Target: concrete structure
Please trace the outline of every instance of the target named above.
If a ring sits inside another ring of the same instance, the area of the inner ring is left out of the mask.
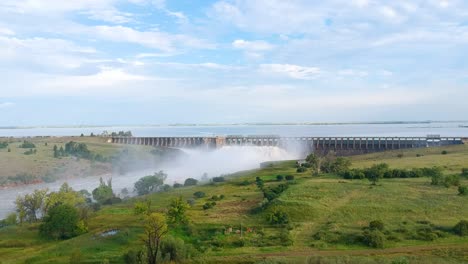
[[[264,136],[260,135],[245,136],[237,135],[223,137],[219,136],[213,137],[113,137],[109,139],[109,143],[146,145],[160,147],[187,148],[203,147],[206,148],[219,148],[225,146],[240,146],[244,145],[263,146],[276,146],[284,148],[300,148],[307,152],[325,153],[331,151],[344,155],[356,154],[400,149],[417,148],[422,148],[434,146],[439,146],[463,144],[466,138],[452,137],[441,137],[437,135],[429,135],[426,137],[282,137],[271,135]]]

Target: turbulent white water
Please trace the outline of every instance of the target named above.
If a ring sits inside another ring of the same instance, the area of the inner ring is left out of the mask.
[[[105,179],[112,177],[113,190],[118,195],[124,187],[131,192],[136,181],[143,176],[152,174],[156,171],[161,170],[165,171],[169,175],[165,183],[172,185],[174,182],[183,183],[186,178],[192,178],[201,179],[203,174],[207,173],[209,178],[225,174],[233,173],[239,171],[259,168],[260,163],[267,161],[296,159],[300,156],[299,152],[293,151],[287,151],[277,147],[261,146],[226,146],[219,149],[212,150],[192,149],[183,149],[185,155],[175,162],[170,164],[164,164],[151,170],[133,172],[123,175],[100,175]],[[85,189],[90,192],[99,185],[99,176],[89,176],[89,177],[60,180],[56,182],[17,187],[0,190],[0,219],[4,218],[9,213],[14,211],[14,200],[19,195],[24,195],[32,192],[36,189],[42,189],[47,188],[52,191],[57,191],[62,183],[67,182],[73,189],[78,190]]]

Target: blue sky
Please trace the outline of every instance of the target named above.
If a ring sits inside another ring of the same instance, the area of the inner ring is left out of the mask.
[[[194,123],[372,121],[407,120],[466,120],[468,91],[468,3],[462,0],[392,1],[367,0],[327,1],[297,0],[128,0],[1,0],[0,8],[0,126],[21,125],[145,124]]]

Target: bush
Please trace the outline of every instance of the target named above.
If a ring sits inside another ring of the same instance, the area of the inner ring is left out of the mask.
[[[216,183],[219,182],[217,183],[221,182],[224,182],[225,180],[225,178],[221,176],[217,177],[212,178],[212,181]]]
[[[463,168],[461,171],[461,175],[465,177],[468,177],[468,168]]]
[[[139,251],[129,250],[128,252],[123,255],[124,263],[129,264],[135,264],[142,263],[141,261],[143,258],[143,252]]]
[[[466,220],[462,220],[456,224],[453,229],[454,233],[460,236],[468,236],[468,221]]]
[[[9,142],[0,142],[0,149],[2,149],[7,148],[9,144],[7,143]]]
[[[198,184],[198,180],[197,180],[193,178],[187,178],[184,183],[184,186],[194,186]]]
[[[294,176],[292,175],[288,175],[284,178],[288,181],[293,181],[294,180]]]
[[[163,259],[172,263],[179,263],[184,260],[190,258],[193,253],[193,249],[190,244],[186,244],[182,239],[171,237],[173,236],[169,236],[162,240],[161,245],[161,255]]]
[[[202,198],[206,196],[207,195],[203,192],[199,191],[196,192],[192,195],[196,198]]]
[[[382,221],[378,220],[374,220],[369,223],[369,228],[372,230],[376,230],[383,231],[384,229],[384,223]]]
[[[50,209],[39,229],[41,234],[46,237],[57,239],[67,239],[78,235],[82,232],[79,227],[79,215],[78,211],[75,207],[68,205],[64,204],[60,204]]]
[[[272,224],[287,224],[289,221],[289,217],[287,213],[280,209],[276,208],[274,208],[267,216],[267,221]]]
[[[363,240],[365,244],[371,247],[376,248],[383,248],[384,246],[385,241],[385,237],[383,233],[381,231],[377,230],[365,230],[363,234]]]
[[[206,210],[213,208],[216,204],[216,202],[208,202],[203,205],[203,209]]]
[[[300,168],[297,168],[296,172],[298,173],[302,173],[307,171],[307,168],[303,167],[298,167]]]
[[[28,148],[26,149],[36,148],[35,144],[34,144],[31,142],[27,141],[23,141],[23,143],[18,147],[23,148]]]
[[[166,174],[161,171],[152,175],[146,176],[139,179],[134,185],[136,191],[137,191],[138,195],[145,195],[159,190],[159,187],[163,185],[164,184],[164,180],[167,178],[167,174]]]
[[[449,153],[445,150],[444,150],[440,153],[443,155],[445,155]]]
[[[448,188],[448,187],[453,186],[458,186],[460,184],[460,180],[458,175],[450,175],[445,177],[444,176],[444,180],[443,185]]]
[[[466,186],[459,186],[458,189],[459,195],[464,195],[462,196],[468,195],[468,187]]]
[[[225,198],[225,196],[223,195],[218,195],[220,196],[216,195],[214,195],[209,199],[212,201],[219,201]]]
[[[247,186],[251,184],[248,180],[245,180],[243,181],[238,185],[243,186]]]
[[[173,186],[173,188],[180,188],[184,186],[183,184],[178,183],[174,183]]]
[[[277,181],[283,181],[284,180],[284,176],[282,175],[277,175],[276,178]]]

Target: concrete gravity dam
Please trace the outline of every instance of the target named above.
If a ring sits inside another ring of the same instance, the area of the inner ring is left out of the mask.
[[[340,155],[349,155],[402,149],[421,148],[463,144],[468,141],[467,137],[442,137],[439,135],[428,135],[425,137],[313,137],[309,136],[299,137],[282,137],[274,135],[252,135],[248,136],[236,135],[231,135],[227,136],[195,137],[111,137],[108,142],[118,144],[124,144],[145,145],[159,147],[184,148],[200,148],[215,149],[227,146],[272,146],[287,149],[291,148],[300,149],[305,153],[315,152],[316,153],[326,153],[332,151]]]

